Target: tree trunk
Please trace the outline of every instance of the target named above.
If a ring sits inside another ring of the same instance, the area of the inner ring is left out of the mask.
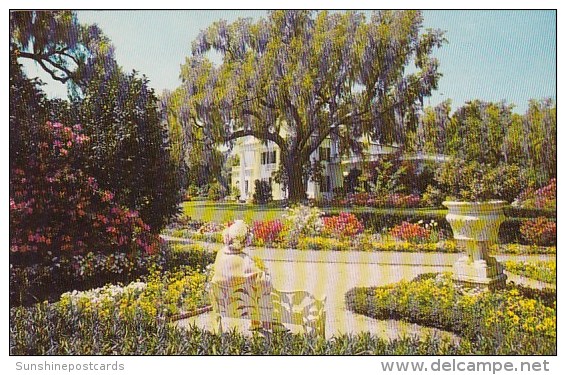
[[[288,198],[290,202],[298,203],[307,199],[306,191],[305,177],[303,174],[303,167],[302,163],[298,159],[300,158],[291,158],[286,164],[286,170],[288,178],[288,191],[289,193]]]

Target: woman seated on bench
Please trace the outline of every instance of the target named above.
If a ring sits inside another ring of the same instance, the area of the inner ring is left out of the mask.
[[[223,237],[224,247],[218,251],[214,265],[214,275],[211,282],[223,288],[235,290],[240,286],[244,289],[249,290],[256,290],[260,292],[255,295],[259,296],[255,302],[258,305],[254,307],[259,313],[255,314],[251,313],[251,329],[282,330],[287,330],[278,322],[273,323],[273,307],[271,294],[273,290],[270,276],[266,271],[261,269],[247,253],[243,252],[243,249],[250,244],[252,235],[248,226],[241,220],[237,220],[224,231]]]

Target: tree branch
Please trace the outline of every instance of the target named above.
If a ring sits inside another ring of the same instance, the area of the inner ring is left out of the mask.
[[[258,131],[254,129],[243,129],[232,133],[227,136],[223,138],[224,142],[228,142],[233,140],[247,136],[253,136],[261,140],[267,140],[272,141],[278,145],[283,153],[284,148],[286,152],[286,145],[285,141],[279,134],[275,133],[265,133]]]
[[[64,68],[50,60],[49,60],[48,56],[41,55],[37,55],[32,53],[24,52],[20,51],[18,57],[27,58],[31,59],[39,63],[43,70],[50,74],[51,77],[55,80],[65,83],[72,78],[72,73],[68,69]],[[48,68],[44,63],[47,62],[56,68],[64,72],[68,76],[64,77],[60,77],[56,75],[54,71]]]

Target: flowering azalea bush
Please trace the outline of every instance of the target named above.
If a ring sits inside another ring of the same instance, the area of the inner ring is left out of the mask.
[[[323,217],[323,228],[322,232],[323,234],[339,238],[342,237],[350,237],[354,236],[363,232],[364,228],[363,224],[358,220],[356,216],[350,213],[341,212],[338,216]]]
[[[10,175],[10,240],[11,262],[22,262],[35,263],[61,256],[69,256],[91,252],[110,254],[115,253],[123,253],[131,257],[141,257],[155,253],[159,247],[159,236],[151,233],[148,225],[143,222],[137,211],[124,208],[115,203],[113,192],[99,188],[96,180],[83,171],[80,161],[88,138],[81,134],[80,124],[71,128],[58,123],[47,122],[37,128],[37,148],[31,151],[25,165],[14,168]]]
[[[539,217],[534,219],[526,220],[521,224],[520,231],[523,238],[528,244],[540,246],[551,246],[556,245],[557,231],[556,222],[544,217]]]
[[[282,235],[284,227],[282,222],[279,220],[269,220],[267,221],[254,221],[252,230],[253,234],[255,243],[260,246],[268,244],[272,244],[276,242],[280,242],[282,239]]]
[[[536,190],[531,187],[523,191],[515,200],[514,205],[524,208],[549,209],[556,209],[556,179],[552,178],[547,185]]]
[[[411,223],[404,220],[402,223],[393,227],[389,232],[390,235],[399,240],[406,241],[412,243],[421,243],[431,241],[432,227],[425,227],[421,226],[422,222],[418,223]],[[432,224],[435,225],[434,221]]]

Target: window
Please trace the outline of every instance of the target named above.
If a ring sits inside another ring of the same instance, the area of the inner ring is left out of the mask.
[[[330,148],[328,147],[322,147],[320,148],[319,149],[319,160],[322,161],[330,161]]]
[[[322,178],[320,182],[320,192],[322,193],[326,193],[330,192],[331,188],[331,185],[330,176],[322,176]]]
[[[245,194],[247,195],[249,191],[249,181],[247,180],[245,180]]]
[[[276,164],[276,152],[275,150],[273,151],[262,152],[261,157],[261,163],[262,165],[271,164]]]

